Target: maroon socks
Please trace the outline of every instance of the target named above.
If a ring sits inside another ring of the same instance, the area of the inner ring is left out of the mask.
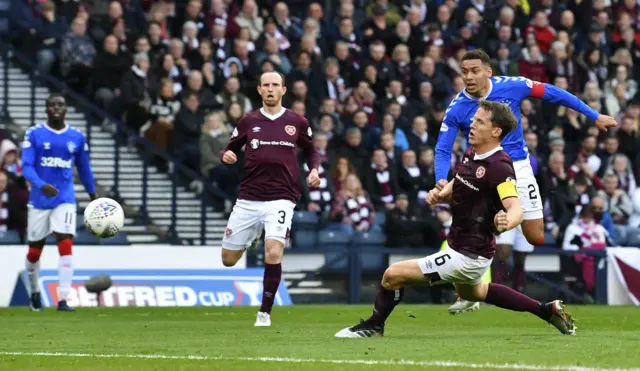
[[[269,264],[265,263],[265,266],[263,282],[263,291],[262,304],[259,312],[269,313],[271,312],[274,301],[279,285],[281,281],[282,271],[282,264]]]
[[[552,313],[545,308],[543,304],[525,295],[506,286],[500,284],[490,283],[485,301],[485,302],[504,309],[521,312],[528,312],[533,314],[548,322],[551,317]]]
[[[396,306],[401,302],[404,294],[404,288],[396,290],[389,290],[385,288],[380,284],[378,288],[372,316],[367,320],[374,325],[383,325]]]

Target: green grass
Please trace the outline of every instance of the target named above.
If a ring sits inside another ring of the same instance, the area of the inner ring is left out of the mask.
[[[438,369],[436,364],[401,365],[400,361],[450,361],[459,363],[446,366],[448,370],[469,370],[473,364],[487,364],[480,369],[491,369],[493,365],[509,363],[540,366],[543,371],[555,366],[576,365],[597,368],[628,368],[640,366],[639,335],[640,313],[636,307],[573,306],[568,309],[578,320],[578,336],[565,336],[530,314],[510,312],[491,307],[483,307],[480,311],[457,316],[449,316],[444,306],[400,306],[389,320],[384,338],[362,339],[334,339],[334,333],[370,315],[371,306],[346,306],[299,306],[274,308],[272,328],[253,328],[256,308],[136,308],[80,309],[75,313],[59,313],[51,309],[38,313],[29,312],[26,308],[0,309],[0,370],[266,370],[381,370]],[[34,352],[80,353],[84,355],[156,355],[179,356],[183,359],[100,358],[93,356],[70,356],[34,355]],[[246,359],[256,357],[284,357],[297,359],[298,363],[291,361]],[[312,360],[355,360],[359,363],[326,363]],[[363,364],[365,360],[395,363],[391,366],[387,364]],[[191,354],[202,359],[184,359]],[[7,352],[25,353],[21,355],[8,355]]]

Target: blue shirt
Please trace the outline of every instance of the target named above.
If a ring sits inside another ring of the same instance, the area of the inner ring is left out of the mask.
[[[501,145],[513,161],[525,160],[529,153],[525,142],[521,119],[520,102],[529,97],[541,99],[547,102],[556,103],[581,113],[593,120],[597,119],[599,114],[584,103],[577,97],[568,92],[553,85],[536,82],[523,77],[494,76],[490,78],[488,92],[483,98],[475,98],[463,90],[453,99],[446,110],[438,138],[435,153],[435,165],[436,181],[447,179],[450,168],[451,153],[454,142],[459,131],[462,131],[468,142],[470,127],[481,100],[485,100],[503,103],[509,105],[517,120],[517,127],[504,138]]]
[[[59,131],[52,129],[45,122],[32,127],[27,130],[22,146],[23,175],[31,184],[29,205],[37,209],[52,209],[61,204],[76,204],[76,198],[74,184],[74,164],[77,169],[82,183],[89,194],[95,193],[95,183],[92,169],[90,163],[89,148],[83,133],[69,125]],[[43,194],[41,189],[46,183],[55,187],[59,193],[54,197],[49,197]]]

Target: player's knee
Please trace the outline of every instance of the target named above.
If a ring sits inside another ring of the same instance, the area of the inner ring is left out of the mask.
[[[234,267],[237,262],[237,260],[229,258],[224,258],[223,256],[222,261],[223,265],[226,267]]]
[[[397,268],[392,265],[385,270],[382,281],[382,285],[385,289],[392,290],[398,289],[401,287],[404,280],[401,271]]]
[[[222,262],[225,267],[233,267],[238,261],[240,259],[235,256],[230,254],[223,254],[222,257]]]
[[[27,255],[27,260],[31,263],[35,263],[39,261],[42,251],[42,247],[29,247],[29,249]]]
[[[539,246],[543,244],[545,239],[543,231],[537,231],[533,233],[529,233],[525,234],[525,237],[529,244],[536,246]]]
[[[277,264],[281,263],[282,258],[284,250],[284,245],[281,241],[268,239],[270,240],[266,240],[265,247],[265,262],[269,264]]]

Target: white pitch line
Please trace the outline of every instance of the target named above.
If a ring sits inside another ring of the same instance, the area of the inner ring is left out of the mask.
[[[55,352],[0,352],[0,356],[24,356],[57,357],[86,358],[139,359],[184,360],[209,361],[219,361],[223,360],[232,361],[263,362],[288,363],[313,363],[336,364],[383,365],[398,366],[403,365],[429,367],[451,367],[481,369],[510,369],[544,371],[640,371],[640,368],[609,368],[587,367],[568,365],[540,365],[505,363],[501,364],[487,363],[472,363],[448,361],[381,360],[345,359],[311,359],[280,357],[233,357],[188,355],[184,356],[176,355],[150,354],[99,354]]]

